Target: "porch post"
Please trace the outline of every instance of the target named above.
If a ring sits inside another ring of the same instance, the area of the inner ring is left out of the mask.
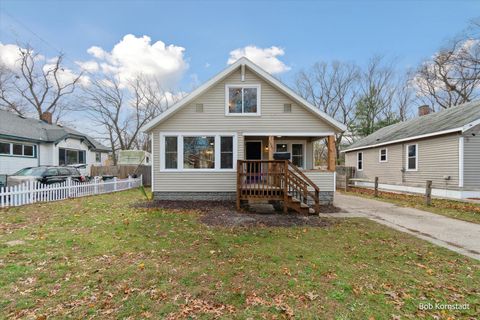
[[[274,160],[273,157],[275,145],[274,142],[274,136],[269,136],[268,139],[268,160]]]
[[[335,137],[333,134],[332,136],[328,136],[327,141],[328,150],[328,154],[327,169],[330,171],[335,171],[336,169],[336,154],[335,141]]]

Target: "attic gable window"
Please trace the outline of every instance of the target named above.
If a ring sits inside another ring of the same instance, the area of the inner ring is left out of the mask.
[[[260,85],[226,85],[226,89],[225,93],[226,99],[226,115],[247,116],[253,116],[260,115]]]

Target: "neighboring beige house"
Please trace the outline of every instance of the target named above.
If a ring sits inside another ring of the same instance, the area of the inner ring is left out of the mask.
[[[373,180],[378,176],[380,188],[389,190],[421,193],[425,191],[426,180],[432,180],[432,194],[436,196],[464,199],[465,198],[480,198],[480,101],[475,101],[435,113],[429,113],[427,105],[419,108],[419,117],[383,128],[372,134],[354,143],[345,150],[346,166],[356,167],[356,177],[360,179]],[[360,185],[371,185],[370,182],[356,181]]]
[[[254,188],[261,185],[265,188],[269,187],[269,172],[273,173],[273,166],[265,161],[273,158],[275,152],[281,152],[291,160],[290,172],[301,178],[303,184],[306,180],[304,174],[318,186],[322,203],[332,203],[335,187],[334,135],[345,130],[345,126],[319,110],[300,97],[278,80],[247,59],[243,58],[228,67],[149,123],[144,130],[151,135],[152,147],[152,191],[156,199],[166,199],[191,200],[199,199],[234,200],[243,182],[252,182],[247,186]],[[313,142],[327,138],[330,147],[329,170],[314,170]],[[251,161],[250,168],[245,169],[249,163],[236,160],[246,160]],[[298,173],[292,166],[300,169]],[[265,192],[260,190],[258,196]],[[276,180],[280,185],[283,181]],[[313,187],[309,184],[309,191]],[[245,172],[248,177],[242,176]]]
[[[150,165],[151,154],[148,152],[141,150],[120,150],[118,153],[118,157],[117,164],[120,165]]]

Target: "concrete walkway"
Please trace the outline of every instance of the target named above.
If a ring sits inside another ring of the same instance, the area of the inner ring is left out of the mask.
[[[336,214],[325,214],[325,216],[352,217],[364,217],[397,230],[411,234],[417,237],[459,253],[480,260],[480,224],[476,224],[454,219],[412,208],[400,207],[390,203],[337,193],[335,195],[335,205],[347,212]]]

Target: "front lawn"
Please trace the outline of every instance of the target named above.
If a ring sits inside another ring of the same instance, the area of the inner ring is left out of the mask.
[[[252,318],[385,319],[433,318],[444,319],[475,318],[480,312],[480,263],[413,237],[363,219],[332,220],[329,227],[261,227],[239,228],[208,227],[199,222],[199,213],[131,207],[133,203],[144,200],[138,189],[124,192],[47,204],[40,204],[0,211],[0,318],[116,318],[185,318],[197,316],[201,318]],[[469,309],[460,311],[420,310],[419,304],[469,304]]]
[[[379,191],[378,197],[374,198],[374,189],[366,188],[353,187],[348,189],[347,194],[362,196],[369,198],[390,202],[402,206],[415,208],[426,211],[466,221],[480,224],[480,204],[466,202],[446,199],[432,198],[432,203],[430,207],[425,204],[425,197],[421,195],[407,194],[397,193],[393,192]]]

